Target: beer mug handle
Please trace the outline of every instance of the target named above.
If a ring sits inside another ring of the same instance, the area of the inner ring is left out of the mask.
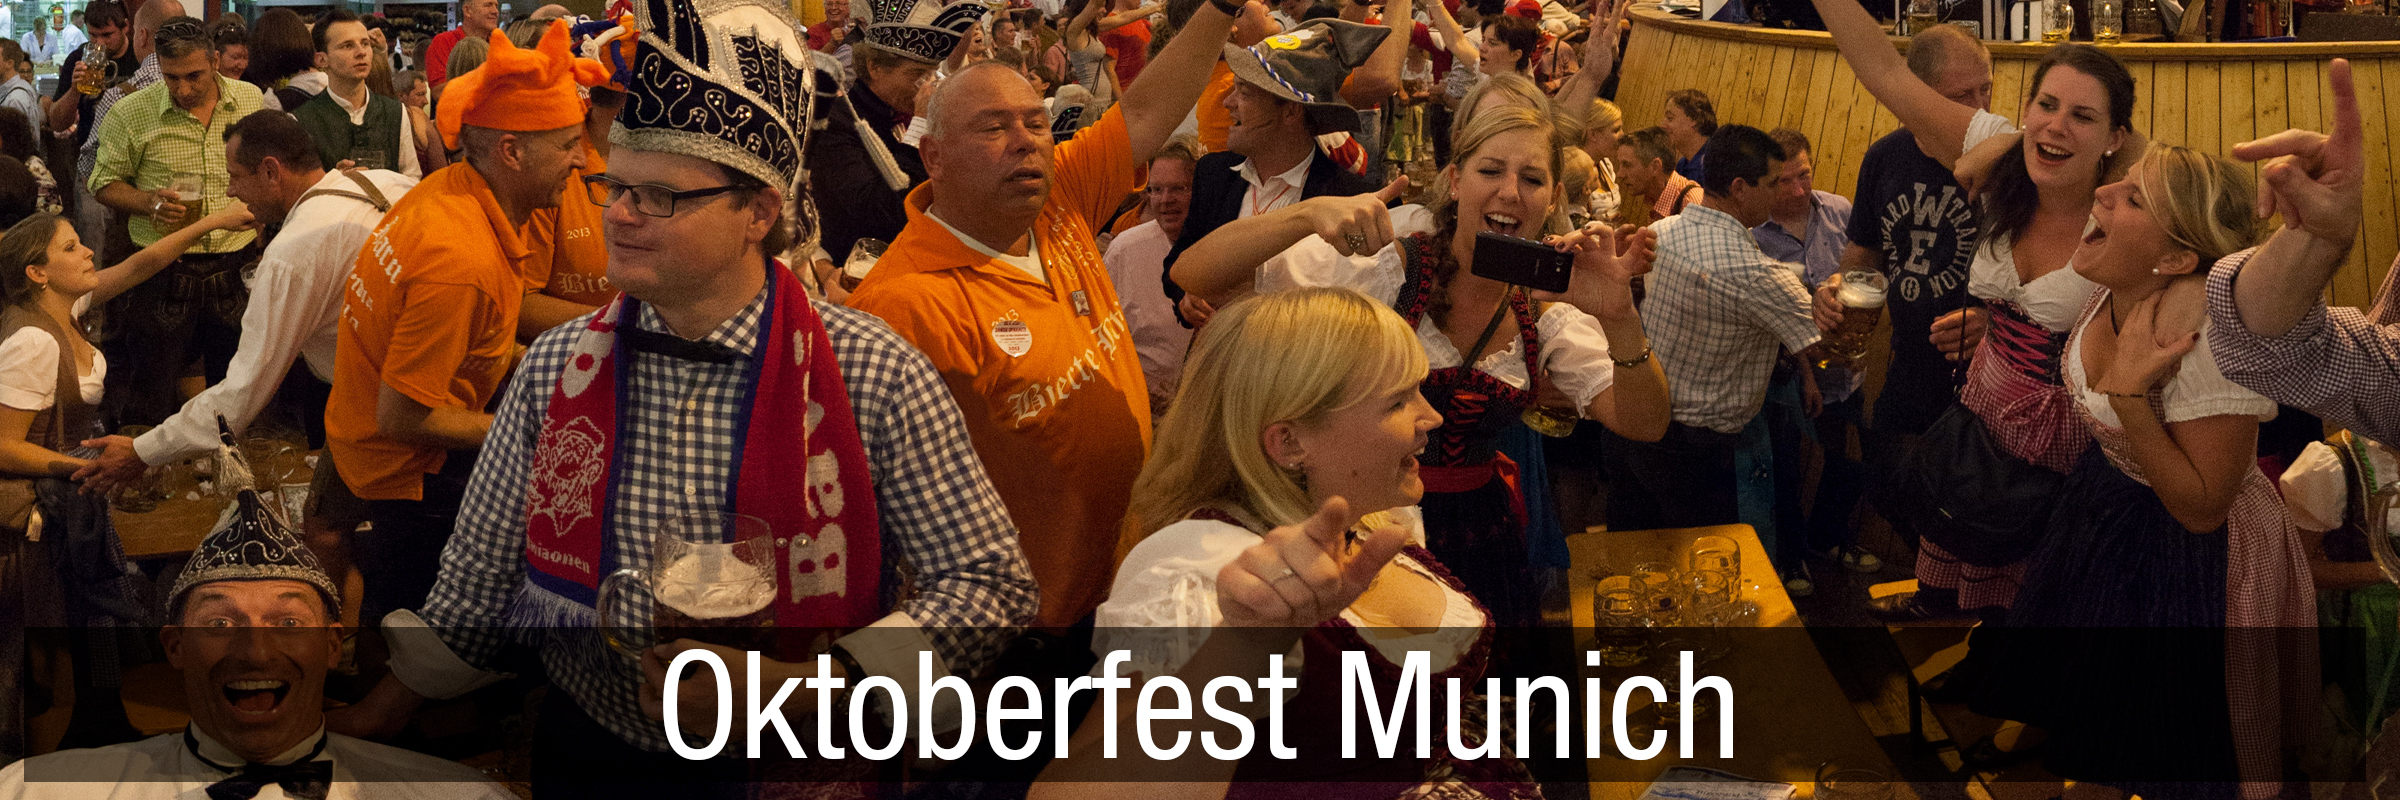
[[[621,568],[604,578],[599,587],[596,605],[599,628],[604,639],[609,646],[621,653],[638,661],[643,650],[636,646],[630,632],[614,622],[622,584],[628,581],[641,581],[646,579],[645,571],[635,568]]]

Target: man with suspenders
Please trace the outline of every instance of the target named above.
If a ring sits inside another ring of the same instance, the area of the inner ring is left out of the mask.
[[[243,317],[242,335],[225,379],[188,401],[181,410],[138,439],[114,436],[87,443],[104,447],[103,453],[76,476],[92,491],[104,491],[140,477],[148,465],[169,463],[215,449],[215,420],[219,414],[242,431],[277,393],[296,358],[304,358],[311,377],[296,383],[309,405],[301,411],[312,448],[323,447],[323,411],[332,375],[344,284],[365,242],[390,207],[418,181],[388,170],[327,171],[312,136],[288,113],[257,113],[243,119],[225,133],[230,196],[247,204],[261,225],[281,227],[264,251],[251,285],[252,299]],[[339,535],[363,519],[363,509],[330,475],[329,459],[321,459],[307,527],[311,547],[338,581],[348,565],[338,554]]]

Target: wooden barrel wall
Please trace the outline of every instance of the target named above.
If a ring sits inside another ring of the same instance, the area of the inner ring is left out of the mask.
[[[2400,42],[2327,44],[2125,44],[2110,48],[2129,65],[2140,89],[2133,124],[2152,139],[2222,155],[2235,143],[2294,127],[2325,130],[2330,114],[2330,90],[2323,76],[2330,58],[2349,58],[2359,95],[2367,142],[2366,211],[2358,246],[2330,288],[2330,303],[2365,307],[2400,250],[2400,189],[2395,189],[2394,163],[2400,159]],[[1646,6],[1636,8],[1617,98],[1629,131],[1658,123],[1669,91],[1694,87],[1710,94],[1720,122],[1799,129],[1812,140],[1817,188],[1848,196],[1855,192],[1859,163],[1870,143],[1898,128],[1898,121],[1867,92],[1824,32],[1772,30],[1682,19]],[[1995,65],[1995,112],[2016,120],[2034,69],[2047,48],[2037,43],[1990,43]]]

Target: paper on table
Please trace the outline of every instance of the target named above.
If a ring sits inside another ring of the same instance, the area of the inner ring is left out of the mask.
[[[1675,767],[1667,770],[1646,789],[1640,800],[1790,800],[1796,795],[1796,787],[1786,783],[1758,781],[1725,772],[1692,767]]]

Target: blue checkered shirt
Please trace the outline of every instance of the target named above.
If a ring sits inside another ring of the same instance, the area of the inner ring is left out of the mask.
[[[876,489],[883,547],[883,593],[892,610],[913,616],[952,672],[970,676],[985,667],[1039,606],[1036,588],[1001,499],[989,482],[951,395],[930,361],[878,319],[860,312],[816,302],[844,378]],[[442,562],[439,582],[420,615],[465,662],[487,670],[511,635],[540,647],[548,675],[598,721],[625,740],[655,752],[669,750],[660,725],[642,713],[636,696],[643,680],[635,662],[591,642],[590,631],[503,630],[503,620],[525,579],[526,490],[534,442],[575,339],[590,315],[542,334],[529,349],[496,414]],[[636,351],[620,413],[631,434],[615,444],[621,468],[610,496],[618,566],[648,567],[654,535],[672,514],[721,512],[724,504],[741,396],[741,364],[712,364]],[[703,339],[747,355],[753,351],[766,301],[763,293]],[[629,591],[615,624],[645,630],[652,613],[648,592]],[[655,311],[645,305],[636,324],[647,330],[667,331]],[[770,402],[799,402],[801,398],[761,398]]]
[[[1730,215],[1704,205],[1690,205],[1681,214],[1652,224],[1658,236],[1657,255],[1641,311],[1645,332],[1669,381],[1673,421],[1725,433],[1736,433],[1761,409],[1779,346],[1796,354],[1820,339],[1813,319],[1810,295],[1795,272],[1765,257],[1748,229]]]

